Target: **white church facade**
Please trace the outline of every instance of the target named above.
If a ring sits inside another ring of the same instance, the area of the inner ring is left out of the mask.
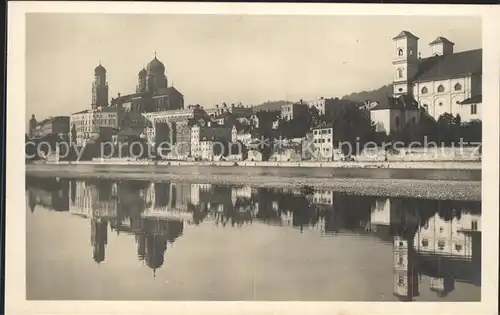
[[[376,123],[378,131],[389,133],[400,130],[409,122],[407,118],[413,121],[418,121],[419,112],[424,111],[436,120],[446,112],[454,116],[459,115],[462,122],[481,119],[482,91],[482,49],[454,52],[454,43],[443,37],[438,37],[429,44],[433,56],[426,58],[421,58],[418,49],[419,38],[407,31],[403,31],[393,38],[394,46],[394,55],[393,66],[394,70],[393,85],[393,98],[389,97],[387,103],[383,102],[372,108],[371,113],[372,120]]]

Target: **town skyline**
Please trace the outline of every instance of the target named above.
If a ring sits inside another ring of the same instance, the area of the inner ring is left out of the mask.
[[[376,89],[392,82],[393,37],[404,28],[420,38],[419,48],[422,58],[430,56],[429,43],[438,36],[443,36],[456,43],[456,51],[482,48],[480,19],[468,18],[470,23],[463,23],[464,17],[328,16],[272,16],[128,15],[60,14],[27,14],[26,78],[27,102],[26,119],[33,114],[42,119],[50,116],[67,115],[90,107],[93,70],[100,62],[106,68],[109,87],[109,101],[119,93],[126,94],[134,92],[138,73],[156,55],[165,65],[169,83],[182,91],[186,104],[200,104],[208,109],[223,102],[257,105],[267,101],[283,100],[314,99],[320,97],[341,97],[350,93]],[[163,40],[144,32],[149,29],[162,29]],[[366,32],[366,28],[380,28],[379,32]],[[60,54],[55,58],[49,55],[56,51]],[[303,49],[295,49],[301,42]],[[339,25],[343,32],[338,34]]]

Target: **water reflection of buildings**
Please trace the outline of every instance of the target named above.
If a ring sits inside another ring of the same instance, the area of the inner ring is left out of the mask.
[[[94,260],[99,263],[105,260],[105,251],[108,240],[108,228],[117,233],[133,234],[137,245],[137,257],[154,272],[163,265],[167,249],[183,232],[185,222],[192,225],[197,225],[207,221],[218,227],[242,227],[257,221],[262,223],[317,233],[334,235],[349,234],[378,238],[392,246],[394,295],[401,300],[410,301],[420,295],[422,275],[430,279],[429,289],[442,298],[454,290],[455,282],[460,281],[481,285],[481,227],[480,202],[461,202],[353,196],[326,190],[318,190],[308,195],[302,194],[300,190],[285,190],[261,188],[236,187],[168,182],[159,183],[98,180],[77,181],[72,180],[49,191],[58,195],[65,189],[71,213],[91,219],[91,240]],[[36,189],[30,186],[27,194],[32,194]]]
[[[28,187],[27,191],[28,203],[31,212],[34,212],[37,205],[56,211],[69,211],[69,181],[65,179],[53,178],[29,178],[27,181]]]
[[[371,219],[372,231],[378,232],[383,231],[394,238],[394,294],[403,300],[411,300],[419,295],[418,285],[421,275],[429,276],[430,280],[429,289],[442,298],[455,289],[455,281],[469,282],[479,286],[481,282],[481,267],[480,202],[424,201],[382,198],[375,201],[372,208]]]
[[[153,184],[155,189],[151,190],[152,186],[147,182],[115,182],[108,180],[88,180],[84,181],[71,181],[70,190],[71,201],[70,208],[71,213],[91,220],[91,242],[93,249],[93,258],[98,263],[105,261],[105,251],[108,240],[108,228],[117,233],[133,234],[137,245],[137,251],[138,259],[144,262],[154,272],[163,265],[168,243],[172,243],[183,233],[183,220],[162,215],[156,215],[157,210],[163,206],[179,206],[178,200],[183,200],[183,198],[175,199],[177,187],[166,184]],[[185,190],[177,194],[186,194]]]

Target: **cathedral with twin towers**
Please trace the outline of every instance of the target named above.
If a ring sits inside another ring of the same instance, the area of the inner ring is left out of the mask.
[[[121,95],[120,93],[109,101],[108,98],[108,83],[106,78],[107,72],[105,68],[100,64],[94,69],[94,81],[92,87],[92,107],[95,108],[122,108],[127,111],[139,113],[156,112],[160,111],[184,109],[184,101],[183,94],[173,87],[168,85],[168,80],[165,71],[165,66],[157,57],[155,52],[154,59],[150,62],[138,72],[137,84],[135,93]]]

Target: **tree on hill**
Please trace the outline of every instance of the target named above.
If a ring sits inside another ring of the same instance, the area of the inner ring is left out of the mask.
[[[320,115],[319,110],[314,106],[310,106],[308,112],[309,110],[309,116],[308,114],[309,119],[308,124],[310,128],[313,128],[317,126],[320,122]]]
[[[347,106],[342,109],[333,122],[333,140],[335,145],[339,144],[344,154],[354,154],[352,155],[360,154],[364,144],[371,141],[375,141],[375,126],[368,115],[362,110],[354,106]]]

